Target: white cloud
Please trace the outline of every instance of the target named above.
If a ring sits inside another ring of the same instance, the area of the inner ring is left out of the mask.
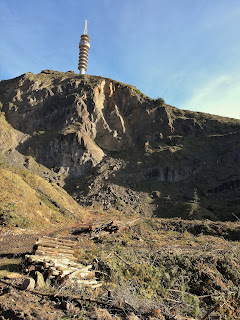
[[[209,81],[193,91],[192,97],[187,101],[185,103],[185,107],[188,109],[204,112],[215,114],[228,117],[236,118],[240,119],[240,77],[232,75],[221,75]]]

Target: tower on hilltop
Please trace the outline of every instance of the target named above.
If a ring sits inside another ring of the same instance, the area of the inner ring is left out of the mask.
[[[88,57],[88,52],[90,47],[89,40],[89,36],[87,33],[87,20],[85,20],[85,23],[84,34],[81,35],[81,40],[79,44],[79,59],[78,68],[80,72],[80,74],[85,74],[86,69],[87,71]]]

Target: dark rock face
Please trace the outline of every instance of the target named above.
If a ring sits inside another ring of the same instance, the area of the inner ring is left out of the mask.
[[[159,215],[167,215],[166,202],[171,200],[172,205],[189,201],[193,198],[194,189],[198,190],[204,210],[211,207],[211,212],[223,219],[230,219],[226,201],[231,197],[237,201],[240,175],[240,120],[219,117],[212,115],[181,110],[168,105],[158,106],[157,101],[149,98],[139,92],[135,87],[97,76],[77,75],[73,72],[64,73],[46,70],[37,75],[30,73],[0,83],[0,111],[5,114],[9,130],[0,130],[0,136],[12,141],[7,144],[0,141],[0,149],[4,152],[15,149],[24,156],[32,156],[39,163],[51,169],[66,182],[66,187],[81,203],[92,204],[96,201],[109,208],[117,203],[119,207],[129,206],[132,210],[140,212],[151,211]],[[153,190],[158,191],[161,197],[147,198]],[[222,201],[221,215],[215,203],[217,199]],[[230,180],[234,188],[228,187]],[[126,192],[130,187],[132,192]]]

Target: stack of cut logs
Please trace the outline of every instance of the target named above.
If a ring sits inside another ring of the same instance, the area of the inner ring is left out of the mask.
[[[91,224],[91,226],[89,226],[89,230],[91,233],[91,239],[93,239],[97,237],[101,234],[105,232],[106,233],[110,234],[119,232],[120,228],[119,225],[113,223],[115,222],[111,221],[94,228]]]
[[[74,252],[77,248],[77,244],[75,241],[44,236],[38,240],[34,248],[34,255],[26,255],[23,267],[23,272],[27,274],[34,275],[37,271],[43,274],[44,280],[50,279],[51,284],[58,284],[82,286],[91,286],[92,288],[101,287],[101,282],[97,281],[95,277],[95,272],[92,268],[92,265],[85,266],[77,262],[77,258],[74,256]]]

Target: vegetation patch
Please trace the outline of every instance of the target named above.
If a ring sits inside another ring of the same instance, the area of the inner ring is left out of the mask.
[[[156,101],[156,105],[161,107],[162,106],[166,103],[165,102],[163,98],[159,97],[154,101]]]
[[[147,320],[147,315],[157,310],[167,319],[173,314],[177,317],[185,316],[187,320],[191,316],[200,318],[215,305],[222,305],[216,309],[215,315],[221,315],[223,319],[234,319],[240,316],[240,293],[239,289],[240,277],[240,267],[239,263],[240,253],[240,247],[238,242],[232,242],[216,237],[202,235],[198,236],[191,234],[185,230],[181,232],[166,229],[158,232],[155,223],[160,220],[145,219],[124,231],[110,237],[100,235],[95,243],[88,241],[78,254],[81,263],[93,263],[98,270],[101,280],[105,281],[107,290],[111,290],[113,301],[131,306],[139,316]],[[179,221],[170,220],[169,225],[177,226]]]

